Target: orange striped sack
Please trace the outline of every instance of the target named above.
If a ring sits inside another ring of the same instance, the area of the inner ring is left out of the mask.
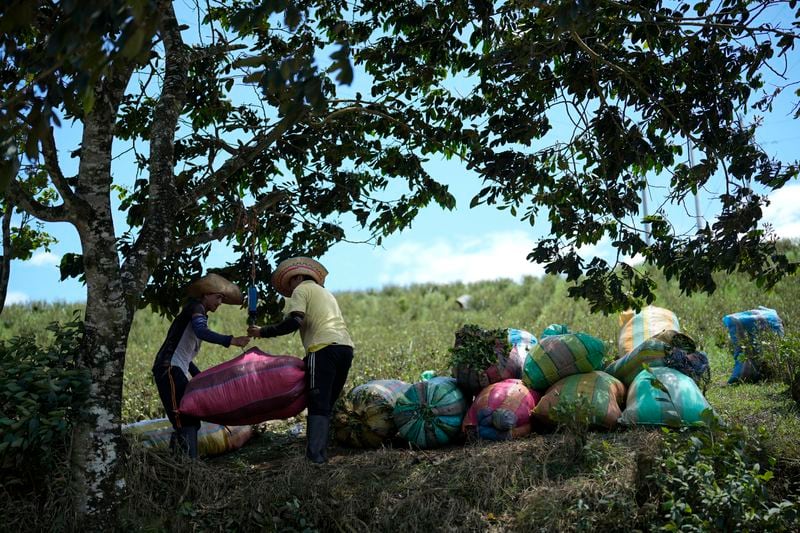
[[[631,310],[624,311],[620,314],[619,321],[621,328],[618,339],[618,353],[620,357],[626,355],[646,340],[665,330],[681,331],[677,316],[671,311],[663,308],[652,306],[647,306],[637,313]]]
[[[198,435],[198,453],[202,456],[214,456],[238,449],[246,443],[253,435],[253,430],[251,425],[235,426],[228,426],[207,422],[202,422]],[[123,434],[139,442],[145,447],[166,448],[174,431],[170,421],[166,418],[161,418],[141,421],[123,425],[122,430]]]
[[[578,409],[587,409],[588,421],[591,425],[611,429],[616,426],[621,415],[626,393],[625,387],[619,380],[601,370],[592,372],[572,375],[561,380],[550,388],[533,410],[532,416],[541,422],[553,424],[558,422],[553,409],[560,404],[563,408],[565,402],[574,403]]]

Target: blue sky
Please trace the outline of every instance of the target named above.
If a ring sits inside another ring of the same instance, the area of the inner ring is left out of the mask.
[[[368,244],[340,243],[320,259],[330,272],[326,286],[335,291],[378,289],[388,285],[403,286],[418,283],[472,282],[482,280],[504,278],[518,280],[525,276],[542,275],[543,268],[524,259],[535,243],[549,229],[546,220],[533,227],[512,217],[508,212],[485,206],[469,209],[470,200],[482,184],[456,161],[432,160],[426,166],[434,177],[448,184],[457,201],[456,211],[446,211],[434,206],[423,210],[408,229],[385,239],[381,247]],[[85,301],[85,288],[75,280],[59,281],[58,265],[64,253],[80,251],[76,232],[69,224],[47,224],[46,229],[59,240],[48,252],[38,252],[28,261],[13,261],[6,304],[40,301],[49,302],[61,301],[72,302]],[[784,161],[797,160],[800,131],[790,113],[795,100],[791,91],[786,91],[772,113],[766,116],[758,140],[770,154]],[[800,182],[794,181],[772,195],[764,217],[780,237],[800,239]],[[75,132],[65,129],[57,132],[60,160],[66,174],[75,172],[75,161],[67,156],[77,143]],[[671,222],[683,230],[690,230],[694,223],[694,202],[670,209]],[[712,198],[720,192],[721,184],[712,182],[699,196],[701,212],[707,221],[716,215],[716,205]],[[585,257],[597,256],[613,260],[615,253],[607,241],[580,251]],[[207,266],[220,266],[232,257],[229,250],[219,245],[214,250]],[[134,167],[124,156],[114,163],[115,178],[120,178]],[[789,62],[790,74],[800,72],[800,54],[794,53]],[[357,241],[364,239],[364,235],[345,225],[345,230],[354,232],[349,239]],[[649,203],[651,210],[658,200],[659,190],[654,186]],[[357,79],[353,89],[363,90],[365,79]],[[657,176],[647,177],[654,185],[667,180]],[[115,148],[115,154],[122,152],[123,147]],[[797,74],[789,79],[800,79]]]

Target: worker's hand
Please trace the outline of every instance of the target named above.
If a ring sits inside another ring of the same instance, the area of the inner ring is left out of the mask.
[[[249,325],[247,332],[250,337],[258,338],[262,335],[260,335],[261,328],[257,326],[253,325],[251,325],[250,327]]]
[[[250,341],[250,337],[248,336],[240,336],[238,337],[233,337],[230,344],[233,345],[240,347],[245,347]]]

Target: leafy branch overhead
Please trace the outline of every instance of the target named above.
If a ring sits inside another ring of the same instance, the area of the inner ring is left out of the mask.
[[[532,224],[546,220],[551,228],[527,257],[544,265],[548,273],[562,274],[575,283],[569,294],[588,299],[593,309],[606,312],[653,301],[654,282],[642,270],[598,258],[585,260],[578,253],[579,248],[608,240],[622,256],[639,256],[663,269],[668,278],[678,279],[685,293],[715,290],[713,272],[743,271],[765,287],[798,268],[776,250],[774,237],[759,224],[770,191],[779,189],[798,175],[798,163],[774,161],[754,140],[759,117],[741,120],[770,108],[775,96],[798,81],[785,76],[797,35],[797,2],[617,2],[604,0],[540,2],[534,1],[498,3],[463,1],[399,2],[364,2],[357,11],[361,18],[347,26],[355,61],[373,77],[372,97],[407,106],[405,122],[440,143],[437,151],[461,153],[468,167],[482,178],[484,186],[471,203],[494,205]],[[690,194],[704,188],[715,175],[724,180],[720,216],[696,233],[678,234],[666,215],[668,205],[682,205]],[[639,214],[641,193],[656,172],[669,177],[665,202],[645,221]],[[687,140],[701,153],[693,167],[685,164]],[[767,74],[779,79],[777,89],[766,85]],[[572,122],[568,129],[559,126],[565,117]],[[643,234],[649,224],[650,243]]]

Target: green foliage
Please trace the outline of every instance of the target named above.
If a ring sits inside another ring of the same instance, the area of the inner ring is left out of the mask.
[[[82,334],[82,322],[76,318],[65,324],[53,323],[47,328],[54,336],[51,343],[44,347],[37,345],[34,336],[16,337],[0,343],[0,464],[5,476],[36,476],[44,473],[63,457],[68,447],[71,424],[80,416],[81,408],[88,396],[89,380],[88,372],[78,367],[75,359]]]
[[[793,399],[800,405],[800,333],[789,333],[782,337],[774,333],[765,333],[758,338],[761,344],[755,364],[765,375],[773,377],[789,385],[789,392]],[[748,355],[754,350],[747,350]]]
[[[571,452],[576,459],[582,457],[593,421],[594,417],[591,403],[591,399],[582,394],[578,394],[574,399],[568,399],[562,398],[550,408],[550,417],[558,426],[559,430],[566,434],[571,441]]]
[[[450,350],[450,365],[453,367],[461,365],[478,370],[482,370],[498,362],[498,352],[500,355],[509,353],[511,347],[508,342],[508,328],[502,328],[487,330],[473,324],[467,324],[455,332],[455,344]]]
[[[800,501],[797,497],[776,501],[769,495],[769,484],[775,475],[771,469],[775,461],[764,454],[760,444],[765,435],[754,435],[742,425],[723,426],[713,417],[707,417],[707,430],[673,432],[665,429],[667,435],[656,468],[649,478],[656,490],[661,508],[660,531],[791,531],[798,525],[800,516]]]

